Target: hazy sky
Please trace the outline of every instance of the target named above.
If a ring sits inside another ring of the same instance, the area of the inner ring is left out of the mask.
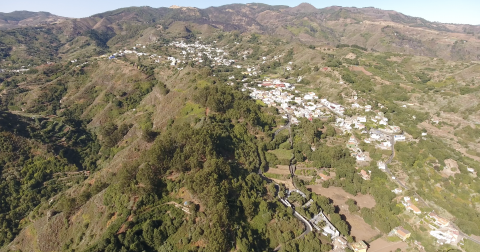
[[[424,18],[430,21],[437,21],[447,23],[459,23],[480,25],[480,0],[400,0],[396,1],[376,0],[329,0],[315,1],[311,0],[310,3],[319,8],[335,5],[350,7],[374,7],[387,10],[395,10],[411,16],[420,17]],[[233,3],[247,3],[252,1],[238,0],[206,0],[202,1],[182,0],[137,0],[133,1],[121,0],[53,0],[0,0],[0,12],[9,12],[17,10],[40,11],[46,11],[57,15],[69,17],[86,17],[95,14],[123,7],[136,6],[167,7],[172,5],[187,6],[202,8],[213,6],[218,6]],[[263,0],[260,2],[272,5],[284,5],[295,6],[306,0]]]

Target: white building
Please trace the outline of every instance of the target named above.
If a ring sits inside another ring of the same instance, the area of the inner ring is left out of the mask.
[[[386,169],[386,164],[383,162],[382,161],[378,161],[377,164],[379,169],[384,170]]]

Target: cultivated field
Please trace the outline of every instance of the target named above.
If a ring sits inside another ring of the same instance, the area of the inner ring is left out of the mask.
[[[368,195],[360,195],[354,196],[345,192],[342,188],[334,187],[324,188],[320,185],[315,185],[313,186],[307,186],[307,188],[311,188],[313,192],[327,197],[333,200],[334,205],[338,206],[340,210],[340,214],[345,216],[347,221],[351,226],[351,235],[357,239],[355,240],[369,240],[380,233],[379,231],[373,228],[368,224],[359,216],[355,214],[351,214],[348,210],[348,206],[344,203],[347,199],[351,198],[357,201],[358,206],[371,208],[371,207],[375,206],[375,201],[372,196]]]
[[[290,174],[289,167],[286,165],[278,165],[275,167],[269,167],[268,172],[269,173],[277,174],[282,175],[286,175]]]
[[[335,205],[343,205],[347,199],[352,198],[357,202],[358,206],[362,208],[365,207],[370,208],[375,207],[376,203],[373,197],[369,195],[364,195],[360,194],[356,196],[354,196],[346,192],[342,188],[334,187],[324,188],[320,185],[310,185],[306,188],[310,188],[313,192],[327,197],[332,199]]]
[[[370,245],[369,252],[379,252],[392,251],[396,251],[396,249],[401,249],[401,251],[406,251],[407,246],[409,245],[405,242],[401,241],[395,242],[389,242],[384,238],[380,238],[370,243]]]

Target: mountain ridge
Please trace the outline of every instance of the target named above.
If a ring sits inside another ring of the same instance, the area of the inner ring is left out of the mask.
[[[64,21],[68,18],[55,15],[48,12],[40,11],[41,12],[21,11],[13,11],[15,12],[6,13],[0,12],[0,29],[12,29],[22,27],[43,25],[48,24],[52,24],[58,22]]]

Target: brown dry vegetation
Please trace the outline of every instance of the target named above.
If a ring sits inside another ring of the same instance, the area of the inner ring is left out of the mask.
[[[354,199],[359,207],[365,207],[370,208],[374,207],[376,203],[372,196],[368,195],[362,195],[360,194],[356,196],[351,195],[343,190],[342,188],[334,187],[324,188],[320,185],[310,185],[306,187],[311,189],[313,193],[319,194],[332,199],[334,205],[338,206],[340,210],[339,214],[345,215],[347,221],[351,226],[351,235],[355,237],[358,240],[368,240],[381,233],[379,231],[373,228],[368,224],[359,216],[357,214],[353,214],[348,211],[348,207],[345,203],[347,199]]]

